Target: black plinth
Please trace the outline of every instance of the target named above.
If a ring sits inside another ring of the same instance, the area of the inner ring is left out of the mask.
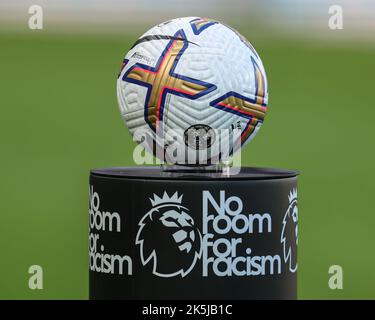
[[[190,170],[166,172],[157,167],[127,168],[113,168],[92,170],[90,176],[90,299],[297,299],[297,250],[298,220],[297,197],[297,171],[260,168],[242,168],[238,175],[226,176],[216,172],[194,172]]]

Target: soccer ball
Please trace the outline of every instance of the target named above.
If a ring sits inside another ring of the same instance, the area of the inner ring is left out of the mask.
[[[140,37],[134,44],[124,58],[117,81],[117,95],[120,111],[127,127],[135,139],[160,159],[172,163],[187,164],[216,163],[223,160],[224,155],[231,156],[255,136],[263,122],[266,112],[268,100],[268,86],[264,68],[259,56],[251,44],[233,28],[211,19],[194,17],[187,17],[170,20],[155,26]]]

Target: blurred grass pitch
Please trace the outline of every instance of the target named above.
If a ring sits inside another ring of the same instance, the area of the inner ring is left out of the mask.
[[[117,108],[115,89],[116,78],[123,56],[141,33],[119,36],[97,35],[60,35],[41,32],[0,34],[1,105],[0,132],[1,141],[0,228],[1,263],[0,298],[86,299],[88,294],[88,173],[90,168],[133,164],[132,155],[134,144],[122,121]],[[243,151],[242,164],[250,166],[268,166],[297,169],[301,171],[299,179],[299,298],[375,298],[374,210],[373,189],[375,156],[373,138],[374,134],[373,61],[375,49],[365,45],[324,43],[272,38],[258,39],[245,30],[238,28],[255,45],[266,67],[270,90],[269,112],[262,131]],[[38,264],[44,268],[44,290],[32,291],[27,287],[28,266]],[[328,268],[334,264],[342,265],[344,272],[344,290],[330,290],[328,286]]]

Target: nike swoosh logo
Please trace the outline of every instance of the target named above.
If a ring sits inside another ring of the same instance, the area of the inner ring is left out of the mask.
[[[166,35],[149,35],[138,39],[133,45],[130,49],[132,49],[139,44],[145,42],[156,40],[179,40],[193,44],[198,46],[199,45],[195,43],[187,40],[187,39],[179,37],[170,36]]]

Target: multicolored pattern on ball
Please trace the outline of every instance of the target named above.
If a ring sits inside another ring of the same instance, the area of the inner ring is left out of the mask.
[[[186,17],[165,22],[153,28],[140,37],[127,54],[122,64],[117,83],[117,94],[121,114],[132,135],[138,130],[146,130],[153,143],[146,145],[147,150],[154,153],[155,140],[161,137],[166,139],[160,147],[165,148],[168,144],[168,129],[183,133],[177,138],[177,143],[186,147],[187,153],[175,160],[179,163],[186,163],[187,156],[199,154],[201,160],[203,152],[210,159],[220,159],[221,150],[210,145],[197,150],[194,146],[201,146],[201,143],[187,143],[184,138],[195,135],[185,133],[190,128],[202,127],[229,131],[241,129],[240,145],[243,145],[254,137],[263,122],[266,113],[268,98],[268,87],[264,68],[258,55],[250,43],[235,30],[219,22],[204,18]]]

